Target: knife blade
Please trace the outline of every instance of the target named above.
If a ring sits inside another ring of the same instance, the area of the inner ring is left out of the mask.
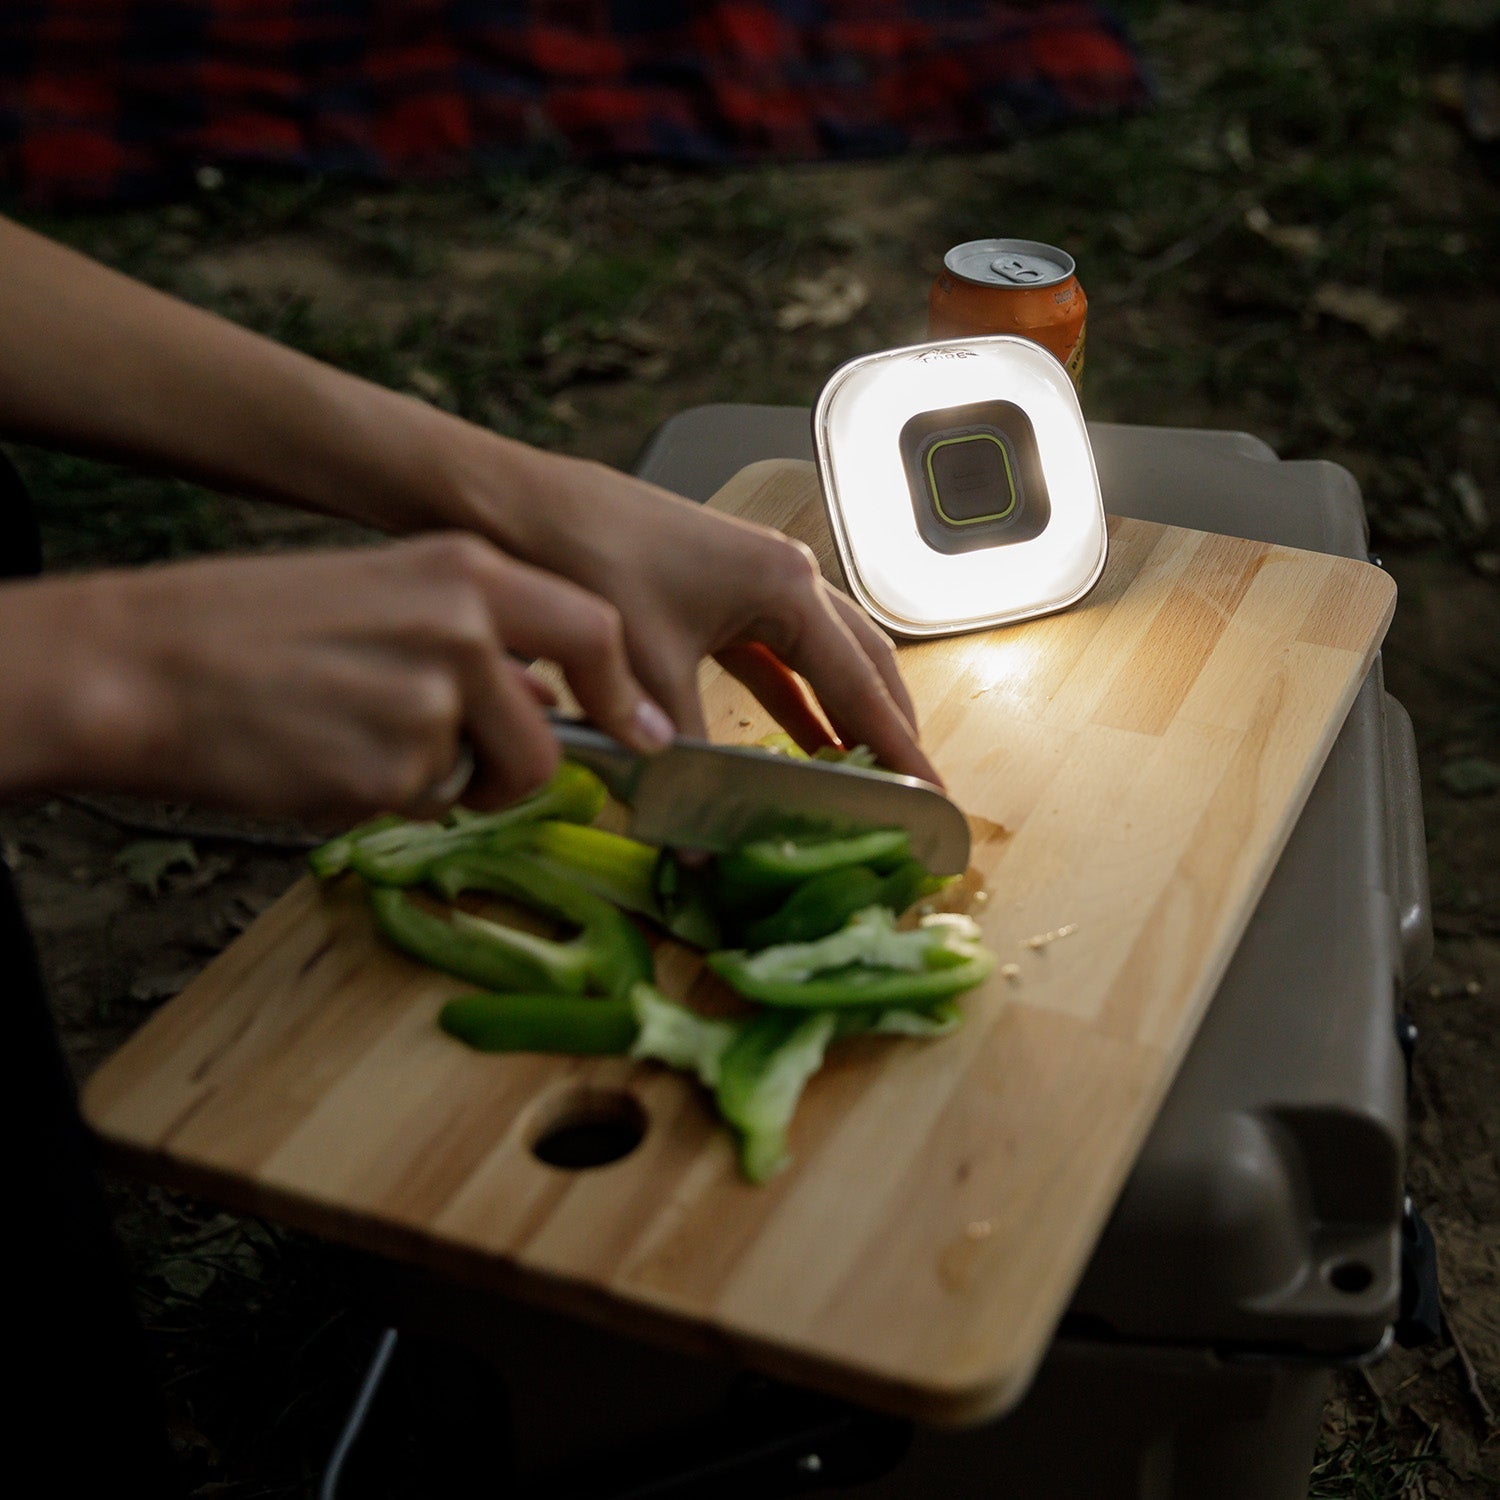
[[[753,747],[724,745],[679,736],[663,751],[642,756],[592,726],[554,716],[551,724],[566,755],[596,773],[616,799],[631,809],[631,836],[652,844],[724,852],[752,839],[805,831],[839,833],[861,829],[901,827],[910,835],[912,855],[937,875],[960,874],[968,867],[970,844],[969,824],[958,807],[933,785],[917,778],[814,760],[802,760]]]

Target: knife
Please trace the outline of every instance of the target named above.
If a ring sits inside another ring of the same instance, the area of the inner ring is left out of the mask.
[[[968,868],[970,841],[968,822],[956,805],[931,784],[918,778],[815,760],[803,760],[753,747],[724,745],[678,736],[665,750],[642,756],[596,728],[553,715],[550,723],[566,755],[599,776],[613,796],[631,810],[631,836],[651,844],[724,852],[752,839],[805,831],[840,833],[862,829],[900,827],[910,835],[912,856],[937,875],[960,874]]]

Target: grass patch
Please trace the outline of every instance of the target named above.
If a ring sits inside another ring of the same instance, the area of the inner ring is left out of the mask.
[[[1409,1437],[1393,1432],[1379,1415],[1358,1415],[1346,1409],[1325,1424],[1309,1483],[1308,1500],[1427,1500],[1426,1479],[1448,1470],[1428,1437],[1413,1447]]]
[[[221,550],[233,537],[225,502],[217,495],[186,482],[148,477],[119,467],[17,444],[6,449],[35,499],[47,567],[61,569],[99,564],[132,565]]]

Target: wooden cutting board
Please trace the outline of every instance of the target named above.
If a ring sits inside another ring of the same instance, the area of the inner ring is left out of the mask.
[[[974,825],[974,862],[989,892],[976,914],[1007,972],[966,998],[967,1024],[946,1040],[867,1039],[839,1044],[808,1090],[794,1128],[795,1165],[766,1188],[739,1180],[730,1144],[695,1086],[652,1065],[472,1054],[437,1031],[435,1011],[459,986],[382,949],[355,888],[299,882],[92,1078],[85,1113],[102,1138],[140,1171],[299,1226],[690,1350],[722,1355],[873,1405],[934,1421],[971,1422],[1003,1411],[1023,1394],[1391,617],[1394,585],[1365,563],[1118,519],[1102,583],[1070,612],[1009,629],[903,647],[902,660],[933,756]],[[744,471],[715,503],[813,537],[828,556],[812,467],[777,461]],[[580,1172],[544,1165],[529,1147],[558,1118],[633,1110],[648,1123],[642,1144],[618,1163]],[[751,742],[771,726],[737,684],[710,668],[705,692],[714,737]],[[699,975],[695,957],[669,945],[658,952],[663,988],[686,995]]]

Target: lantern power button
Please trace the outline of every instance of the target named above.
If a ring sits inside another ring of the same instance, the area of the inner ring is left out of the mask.
[[[1032,540],[1049,524],[1051,509],[1034,430],[1025,412],[1011,401],[993,400],[918,412],[903,425],[898,443],[918,533],[926,545],[939,553],[955,554]]]
[[[933,505],[942,520],[955,527],[1005,520],[1016,509],[1017,497],[1015,475],[1006,441],[995,430],[941,437],[927,446],[924,468]]]

